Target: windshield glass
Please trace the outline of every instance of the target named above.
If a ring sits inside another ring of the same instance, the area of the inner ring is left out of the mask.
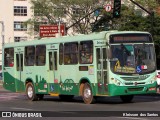
[[[129,45],[120,44],[122,45],[112,45],[111,47],[111,51],[112,57],[110,61],[111,63],[111,69],[114,73],[121,74],[125,74],[123,73],[130,74],[142,74],[151,72],[155,70],[156,69],[155,56],[154,48],[152,44],[137,44],[133,45],[127,44]]]

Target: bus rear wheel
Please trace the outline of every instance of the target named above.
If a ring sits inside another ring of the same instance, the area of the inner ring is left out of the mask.
[[[121,100],[125,103],[128,103],[132,101],[134,97],[133,95],[124,95],[120,96]]]
[[[27,82],[26,89],[26,94],[28,99],[32,101],[34,101],[38,100],[38,96],[35,94],[35,90],[33,85],[30,81],[28,84]]]
[[[90,84],[86,82],[86,83],[83,84],[82,92],[82,96],[84,103],[89,104],[91,104],[95,102],[95,101],[92,91]]]

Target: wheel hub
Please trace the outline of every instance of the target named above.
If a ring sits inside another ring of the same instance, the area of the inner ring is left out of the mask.
[[[91,91],[88,87],[88,89],[85,89],[84,92],[84,97],[88,99],[88,97],[89,99],[91,95]]]
[[[32,87],[29,86],[28,89],[27,93],[30,99],[31,97],[32,99],[33,94],[33,90]]]

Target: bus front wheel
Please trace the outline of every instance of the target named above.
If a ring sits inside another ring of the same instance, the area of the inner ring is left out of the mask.
[[[82,96],[84,103],[89,104],[91,104],[95,102],[95,101],[92,91],[91,87],[89,83],[85,83],[83,86],[82,91]]]
[[[38,96],[35,94],[35,90],[33,85],[30,81],[28,84],[27,82],[26,89],[26,94],[29,100],[34,101],[38,100]]]
[[[131,102],[134,96],[132,95],[124,95],[120,96],[121,100],[125,103],[127,103]]]

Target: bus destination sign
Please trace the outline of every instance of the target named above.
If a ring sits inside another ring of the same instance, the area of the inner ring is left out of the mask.
[[[137,42],[135,43],[139,42],[137,43],[144,42],[152,42],[152,39],[150,35],[148,34],[121,34],[117,35],[111,35],[110,38],[110,43],[128,43]]]

